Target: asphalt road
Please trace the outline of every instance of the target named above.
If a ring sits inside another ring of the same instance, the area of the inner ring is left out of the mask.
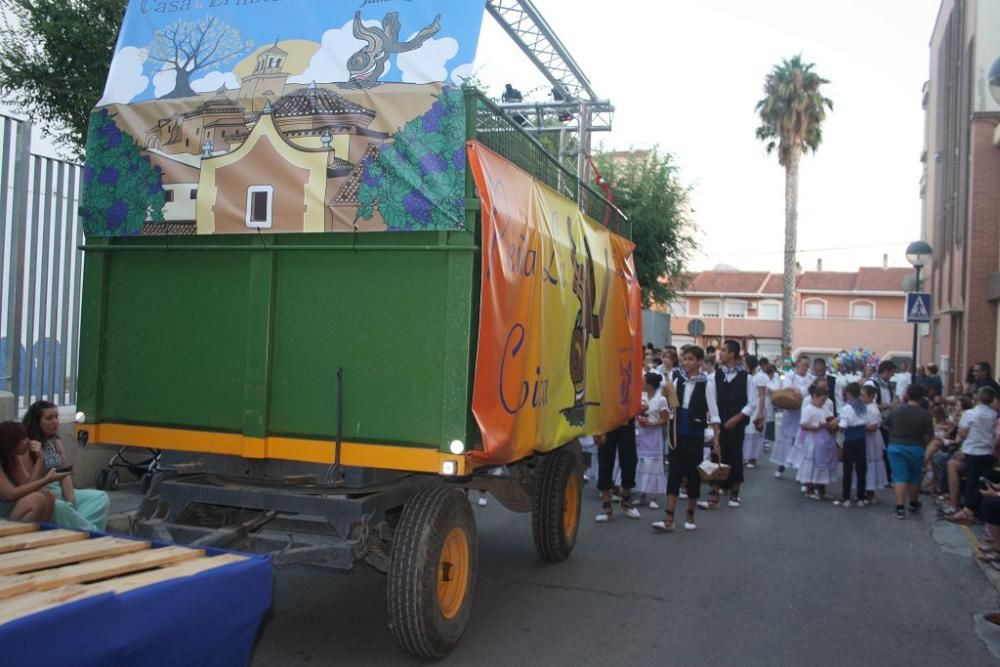
[[[648,526],[660,514],[645,510],[641,520],[630,520],[618,513],[609,525],[592,523],[600,504],[591,486],[584,497],[584,522],[573,558],[563,564],[545,565],[538,560],[532,547],[529,516],[510,513],[493,500],[487,508],[476,508],[480,542],[480,574],[472,618],[460,646],[440,663],[450,665],[937,665],[997,665],[973,630],[973,614],[1000,607],[997,594],[964,547],[957,528],[937,521],[929,508],[920,519],[892,520],[890,493],[880,492],[880,504],[866,509],[843,509],[801,497],[793,480],[774,480],[772,467],[749,471],[741,508],[699,513],[699,530],[657,536]],[[255,667],[312,664],[409,665],[422,663],[398,650],[386,623],[383,576],[364,566],[348,576],[314,568],[297,567],[280,570],[275,585],[275,606],[260,635],[252,663]]]

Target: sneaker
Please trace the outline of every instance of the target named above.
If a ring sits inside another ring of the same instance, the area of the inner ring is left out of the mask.
[[[895,519],[902,520],[906,518],[905,510],[901,507],[897,507],[894,511],[893,515]]]
[[[806,495],[807,498],[812,500],[816,500],[817,501],[822,500],[822,496],[818,493],[817,492],[813,492]]]
[[[783,475],[783,472],[779,470],[780,471],[775,471],[774,476],[777,479],[781,479]]]
[[[922,509],[922,503],[918,501],[918,502],[909,504],[909,512],[914,514],[919,513]]]
[[[748,462],[745,467],[749,469],[754,469],[756,468],[756,464],[752,462]]]
[[[654,510],[661,508],[655,500],[650,500],[648,504],[649,509]]]
[[[728,501],[727,506],[731,508],[739,508],[741,505],[740,500],[737,498],[732,498]]]
[[[803,484],[804,485],[800,485],[800,492],[804,494],[806,494],[808,490],[807,486]]]
[[[710,509],[710,505],[708,501],[706,500],[698,500],[697,502],[697,506],[701,509],[706,510]]]
[[[637,508],[631,506],[626,508],[625,509],[625,516],[632,519],[637,519],[641,518],[641,515]]]
[[[672,532],[676,529],[674,525],[669,525],[663,520],[652,522],[651,526],[654,532],[663,533]]]
[[[682,499],[688,499],[688,495],[686,491],[687,490],[680,490],[677,498]]]
[[[941,508],[940,512],[945,515],[950,515],[954,514],[958,512],[958,508],[956,508],[950,505],[946,505]]]
[[[860,508],[864,508],[868,506],[868,501],[863,499],[861,499],[856,502],[857,507]]]
[[[851,506],[851,501],[849,500],[843,500],[845,501],[841,501],[840,506],[846,508],[850,508]]]
[[[602,523],[610,521],[612,517],[612,508],[610,504],[606,503],[602,505],[602,509],[600,513],[595,517],[595,522]]]
[[[689,521],[685,520],[684,525],[684,529],[688,531],[692,531],[697,529],[696,525],[693,521]]]
[[[488,505],[488,501],[486,496],[484,495],[480,495],[477,502],[478,506],[483,507],[487,506]]]

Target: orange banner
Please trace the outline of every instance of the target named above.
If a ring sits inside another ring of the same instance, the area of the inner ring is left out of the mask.
[[[482,203],[483,266],[478,348],[472,409],[482,433],[484,451],[473,454],[490,463],[505,463],[559,447],[580,436],[607,432],[640,412],[642,372],[641,296],[632,256],[633,244],[580,213],[575,204],[477,142],[468,142],[470,164]]]

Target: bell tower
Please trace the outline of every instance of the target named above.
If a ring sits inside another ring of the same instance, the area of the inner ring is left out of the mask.
[[[279,47],[277,38],[275,43],[269,48],[258,54],[256,64],[253,72],[242,79],[239,94],[239,98],[251,112],[255,112],[262,108],[267,99],[274,100],[282,95],[289,73],[283,70],[288,53]]]

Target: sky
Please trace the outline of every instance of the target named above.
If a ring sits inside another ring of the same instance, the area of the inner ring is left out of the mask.
[[[615,104],[614,132],[595,135],[595,144],[610,149],[659,147],[677,157],[683,182],[691,187],[691,208],[700,250],[690,263],[695,271],[725,264],[745,270],[781,271],[784,228],[784,171],[753,134],[758,122],[754,107],[762,95],[763,77],[780,60],[800,52],[830,83],[823,92],[836,103],[824,126],[824,138],[817,154],[804,157],[800,171],[798,261],[810,271],[822,257],[824,269],[848,271],[881,264],[885,253],[891,265],[905,266],[904,246],[919,237],[921,206],[919,187],[924,130],[921,89],[928,76],[930,39],[940,0],[754,0],[616,0],[613,11],[597,9],[603,5],[575,0],[534,0],[537,6],[591,81],[597,94]],[[508,82],[540,99],[549,91],[544,79],[491,17],[486,14],[473,70],[494,95]],[[35,150],[50,155],[58,149],[41,140]]]
[[[905,245],[919,238],[921,207],[919,188],[924,131],[921,89],[929,74],[929,43],[940,0],[753,0],[615,0],[612,11],[601,11],[574,0],[536,0],[535,4],[589,78],[596,93],[616,105],[613,132],[594,135],[608,149],[659,147],[677,156],[683,181],[692,187],[691,206],[702,252],[691,261],[695,271],[726,264],[745,270],[781,271],[784,239],[784,170],[753,135],[758,122],[754,107],[762,95],[763,77],[780,60],[800,52],[830,84],[823,91],[836,104],[823,127],[823,142],[817,153],[801,160],[799,202],[799,262],[810,271],[822,257],[824,270],[852,271],[861,266],[881,266],[883,253],[889,255],[889,265],[906,266]],[[476,75],[498,92],[507,81],[524,92],[538,87],[544,95],[544,80],[491,17],[486,17],[475,65]]]

